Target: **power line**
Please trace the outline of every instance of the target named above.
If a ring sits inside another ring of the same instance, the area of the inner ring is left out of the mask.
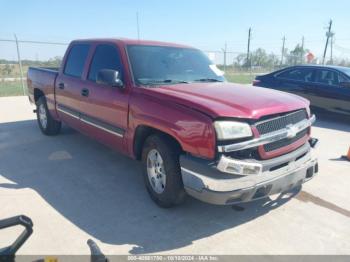
[[[0,42],[10,42],[17,43],[15,42],[22,43],[26,43],[41,44],[62,45],[67,45],[70,43],[54,42],[37,41],[27,40],[18,40],[18,41],[11,39],[0,39]]]
[[[348,48],[340,46],[339,45],[334,43],[334,49],[335,49],[341,52],[346,53],[350,53],[350,48]]]

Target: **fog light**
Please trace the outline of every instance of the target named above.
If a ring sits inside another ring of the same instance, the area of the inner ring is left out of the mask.
[[[221,158],[216,168],[222,172],[238,175],[259,175],[262,171],[262,165],[257,163],[252,163],[244,161],[241,161],[233,159],[223,156],[221,156]]]

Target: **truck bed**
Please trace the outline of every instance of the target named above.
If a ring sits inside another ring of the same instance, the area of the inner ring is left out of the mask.
[[[27,81],[28,93],[30,102],[35,103],[35,90],[39,90],[44,93],[47,98],[48,99],[52,99],[54,102],[54,92],[55,82],[58,75],[58,68],[33,67],[29,67],[27,77]]]

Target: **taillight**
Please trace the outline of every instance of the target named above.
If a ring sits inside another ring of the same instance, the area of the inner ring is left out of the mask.
[[[258,79],[254,80],[253,80],[252,84],[254,85],[252,86],[256,86],[260,84],[261,82],[261,80],[256,80]]]

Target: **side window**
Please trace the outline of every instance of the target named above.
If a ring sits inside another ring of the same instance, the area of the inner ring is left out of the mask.
[[[89,72],[88,77],[89,80],[96,82],[97,75],[100,70],[103,69],[110,69],[117,70],[119,73],[122,80],[123,75],[122,68],[122,64],[120,56],[118,51],[116,47],[111,45],[99,45],[96,49],[96,50],[91,63]]]
[[[88,55],[90,45],[86,44],[76,44],[70,49],[64,71],[64,74],[67,75],[75,77],[80,78],[83,72],[86,59]]]
[[[313,80],[313,74],[314,70],[312,69],[304,68],[297,68],[299,69],[294,69],[285,71],[277,75],[277,78],[300,81],[307,82],[312,82]]]
[[[318,83],[329,85],[338,85],[339,83],[339,75],[337,72],[325,69],[320,69],[322,70],[317,70],[316,81]]]
[[[349,78],[348,78],[344,75],[341,73],[339,75],[339,83],[344,82],[348,82],[346,83],[350,82]]]

